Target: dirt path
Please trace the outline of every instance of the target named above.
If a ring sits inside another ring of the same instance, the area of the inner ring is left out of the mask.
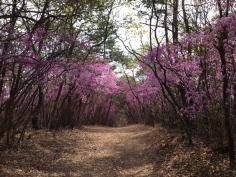
[[[150,154],[148,154],[148,148],[150,145],[147,141],[148,134],[152,133],[152,128],[141,126],[131,126],[123,128],[114,128],[92,127],[86,127],[84,130],[89,141],[88,143],[84,143],[84,146],[78,149],[78,154],[73,158],[81,167],[82,171],[78,171],[77,176],[84,176],[105,177],[103,176],[111,177],[115,176],[119,177],[126,176],[151,176],[153,171],[154,159],[150,158]]]
[[[34,133],[30,139],[32,139],[30,146],[22,147],[19,152],[7,152],[7,159],[2,164],[0,171],[0,176],[25,176],[39,176],[58,177],[62,176],[69,177],[123,177],[149,177],[156,176],[154,173],[154,164],[153,152],[150,151],[150,141],[152,141],[154,137],[150,136],[155,132],[153,128],[138,125],[119,128],[95,127],[85,127],[81,130],[65,131],[59,133],[53,134],[49,132],[40,132]]]
[[[48,132],[44,130],[29,132],[19,151],[2,150],[0,145],[0,177],[229,177],[236,176],[236,172],[228,169],[228,160],[227,155],[216,154],[201,142],[190,147],[186,145],[178,132],[166,129],[159,126],[153,128],[140,125],[136,125],[120,128],[94,127],[84,127],[83,129],[65,130],[58,132]]]

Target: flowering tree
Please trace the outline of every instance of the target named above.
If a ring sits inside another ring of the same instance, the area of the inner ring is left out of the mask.
[[[112,100],[112,95],[117,93],[116,79],[108,63],[99,59],[97,52],[106,40],[112,27],[110,21],[110,15],[113,8],[113,2],[109,1],[100,3],[99,7],[95,4],[86,1],[79,3],[75,3],[71,1],[52,1],[48,0],[42,1],[40,5],[35,1],[21,1],[13,0],[0,3],[1,12],[0,19],[1,28],[0,31],[1,40],[0,45],[0,109],[0,139],[5,139],[7,144],[19,143],[23,136],[26,129],[31,121],[33,128],[53,128],[57,129],[61,127],[76,126],[80,125],[80,115],[86,110],[84,105],[88,100],[92,101],[95,105],[101,105],[104,111],[107,120],[109,118],[111,110],[115,110]],[[102,105],[102,102],[97,102],[93,99],[94,95],[99,95],[104,102],[111,100],[109,105]],[[94,29],[93,33],[85,33],[92,23],[95,27],[104,25],[98,29]],[[102,17],[102,20],[96,23],[92,21]],[[94,16],[94,11],[100,11],[99,15]],[[81,24],[77,21],[83,21],[87,24]],[[15,134],[20,134],[17,139]]]
[[[225,131],[228,138],[229,155],[232,166],[234,161],[234,144],[231,119],[235,116],[235,106],[235,60],[235,33],[236,15],[233,13],[218,19],[210,26],[197,33],[191,33],[187,34],[178,42],[160,45],[153,49],[141,58],[138,58],[146,79],[135,86],[131,86],[130,91],[127,96],[127,100],[130,104],[135,101],[135,105],[141,104],[143,106],[147,104],[152,108],[157,98],[159,106],[156,109],[161,105],[170,106],[176,115],[187,135],[189,143],[192,144],[192,135],[194,126],[203,115],[207,122],[207,126],[215,123],[210,121],[218,121],[209,118],[214,114],[215,109],[221,109],[220,113],[224,119]]]

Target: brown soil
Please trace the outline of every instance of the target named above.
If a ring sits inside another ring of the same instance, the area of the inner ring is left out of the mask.
[[[172,132],[160,127],[153,128],[140,125],[134,125],[132,126],[117,128],[111,128],[95,126],[93,127],[85,127],[80,130],[65,130],[58,132],[48,132],[41,130],[28,133],[27,138],[21,147],[16,151],[5,150],[0,153],[0,177],[153,177],[157,177],[200,176],[204,177],[211,176],[235,176],[228,168],[228,163],[226,155],[216,155],[202,144],[195,145],[194,147],[188,147],[176,132]]]

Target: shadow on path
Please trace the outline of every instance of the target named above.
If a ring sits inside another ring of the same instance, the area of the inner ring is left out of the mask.
[[[72,130],[65,130],[54,133],[43,130],[30,132],[31,138],[27,140],[21,148],[17,151],[0,151],[0,177],[180,177],[184,176],[199,177],[206,177],[210,176],[219,177],[227,177],[236,176],[231,171],[227,169],[228,164],[227,157],[214,155],[211,150],[202,144],[197,144],[193,147],[187,147],[177,132],[173,132],[158,126],[154,128],[141,125],[135,125],[131,126],[118,128],[113,128],[94,126],[88,126],[84,127],[80,130],[76,129]]]
[[[150,176],[154,175],[153,170],[155,158],[152,158],[154,154],[149,149],[150,142],[155,137],[151,137],[154,130],[153,128],[138,125],[119,128],[111,128],[95,126],[93,127],[85,127],[80,130],[65,130],[61,132],[54,133],[42,131],[31,132],[31,139],[24,143],[25,145],[21,147],[18,151],[5,151],[1,152],[0,169],[0,176],[3,177],[50,176],[54,176],[58,177],[62,176],[69,177],[99,177],[146,176]]]

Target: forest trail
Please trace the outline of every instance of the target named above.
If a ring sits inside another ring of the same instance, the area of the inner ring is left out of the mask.
[[[154,128],[141,125],[133,125],[128,127],[114,128],[95,126],[86,126],[80,129],[68,130],[64,130],[57,132],[53,132],[42,130],[27,132],[26,138],[18,150],[2,150],[0,145],[0,177],[186,177],[229,177],[236,176],[236,172],[232,173],[228,168],[227,154],[222,155],[216,154],[210,149],[202,143],[195,144],[194,146],[190,147],[184,142],[179,133],[174,130],[168,130],[158,125]]]
[[[149,134],[152,134],[153,129],[149,127],[140,126],[136,125],[137,126],[131,126],[120,128],[89,127],[86,127],[84,130],[86,138],[89,143],[84,143],[83,147],[79,148],[77,156],[74,157],[74,161],[78,162],[83,170],[77,172],[77,176],[92,177],[121,177],[125,176],[129,177],[134,176],[151,176],[153,171],[155,159],[151,158],[150,154],[148,154],[148,149],[150,145],[148,141]]]
[[[65,131],[51,135],[53,133],[47,132],[39,132],[33,135],[33,141],[31,147],[22,148],[19,158],[14,157],[15,160],[11,161],[9,157],[7,162],[2,167],[2,176],[28,176],[73,177],[147,177],[156,176],[154,173],[154,168],[155,160],[153,152],[150,151],[150,146],[155,138],[153,135],[155,129],[153,128],[140,125],[134,125],[132,126],[117,128],[113,128],[94,126],[83,127],[82,130]],[[41,136],[47,136],[47,139],[42,140]],[[35,142],[38,138],[41,141]],[[28,149],[25,153],[24,149]],[[29,154],[29,149],[32,154]]]

